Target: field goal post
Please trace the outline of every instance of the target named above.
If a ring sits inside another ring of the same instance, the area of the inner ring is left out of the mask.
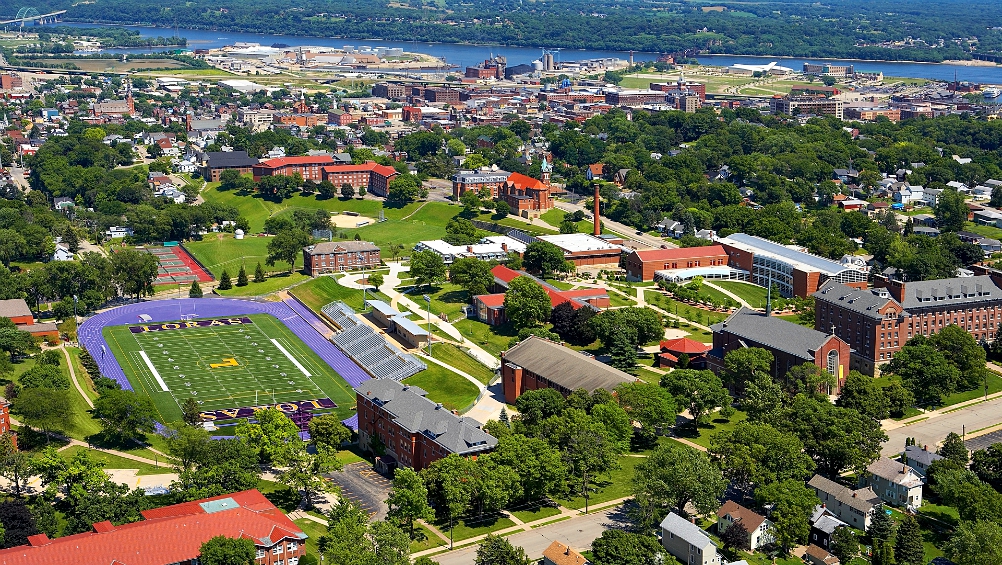
[[[184,321],[191,320],[195,318],[195,314],[182,314],[181,316],[181,320]]]

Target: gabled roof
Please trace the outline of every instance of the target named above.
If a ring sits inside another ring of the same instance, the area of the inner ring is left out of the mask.
[[[508,176],[507,182],[512,184],[519,189],[523,189],[545,190],[547,187],[540,180],[515,172]]]
[[[811,487],[825,493],[834,498],[839,502],[866,513],[872,510],[874,506],[880,504],[880,499],[871,488],[868,487],[852,490],[825,477],[815,474],[807,484]]]
[[[12,318],[14,317],[33,316],[31,311],[23,299],[9,299],[5,300],[0,300],[0,317]]]
[[[915,445],[910,445],[905,447],[905,456],[908,461],[914,461],[922,465],[927,466],[938,460],[944,459],[941,455],[927,450]]]
[[[728,500],[717,510],[717,517],[722,518],[726,516],[733,522],[740,521],[748,532],[753,532],[758,528],[766,521],[765,517],[739,504],[732,500]]]
[[[382,165],[373,161],[369,161],[361,164],[339,165],[334,165],[324,166],[322,169],[325,173],[330,174],[359,172],[374,172],[382,176],[387,177],[399,174],[393,167]]]
[[[678,338],[676,339],[664,340],[660,342],[660,349],[663,351],[680,354],[683,353],[690,355],[694,354],[698,355],[704,353],[710,349],[710,345],[687,338]]]
[[[875,289],[862,290],[853,288],[829,279],[819,290],[812,294],[817,300],[834,304],[871,318],[883,318],[879,311],[890,302],[896,302],[889,296],[883,297],[878,294],[881,290]]]
[[[722,322],[711,326],[714,333],[721,333],[725,332],[772,349],[788,353],[809,362],[814,362],[814,352],[819,350],[830,339],[838,339],[837,337],[743,307]]]
[[[319,156],[307,156],[285,157],[276,158],[263,161],[257,164],[258,167],[266,168],[270,169],[293,165],[333,165],[333,158],[329,155],[321,155]]]
[[[203,154],[209,168],[239,168],[250,167],[259,163],[259,159],[249,157],[246,151],[231,151],[227,152],[207,152]]]
[[[537,336],[531,336],[502,354],[502,362],[517,365],[570,391],[582,388],[590,393],[600,388],[612,391],[617,385],[636,381],[634,377],[599,361],[595,358]]]
[[[867,471],[873,475],[884,479],[890,482],[909,488],[914,488],[923,484],[921,477],[910,467],[906,464],[882,456],[867,467]]]
[[[543,557],[551,562],[555,565],[586,565],[588,562],[581,554],[564,544],[558,541],[554,541],[543,551]]]
[[[50,540],[44,533],[29,537],[29,544],[0,551],[0,562],[4,565],[107,565],[115,563],[126,565],[160,565],[187,561],[198,557],[201,544],[216,536],[250,539],[256,546],[266,549],[285,539],[298,541],[306,539],[306,534],[256,489],[145,511],[142,521],[116,526],[108,522],[94,524],[93,531]]]
[[[672,512],[659,524],[664,532],[670,532],[682,539],[694,547],[704,548],[713,543],[707,534],[694,524]]]

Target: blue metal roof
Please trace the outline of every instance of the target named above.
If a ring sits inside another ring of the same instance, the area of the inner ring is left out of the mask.
[[[734,233],[725,238],[760,250],[766,254],[772,255],[803,264],[831,275],[837,274],[844,271],[847,267],[837,262],[818,256],[792,249],[778,243],[762,238],[742,233]]]

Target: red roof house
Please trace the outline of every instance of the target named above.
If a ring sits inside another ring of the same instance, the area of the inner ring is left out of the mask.
[[[678,339],[664,340],[660,342],[660,348],[661,352],[658,356],[659,366],[664,367],[675,367],[680,356],[684,353],[689,359],[689,366],[695,368],[701,368],[705,366],[705,356],[711,347],[707,344],[693,340],[689,338],[676,338]]]
[[[589,288],[565,291],[556,288],[542,280],[522,271],[517,271],[503,265],[498,265],[492,268],[495,279],[493,287],[494,294],[474,296],[474,305],[480,320],[491,325],[499,325],[507,321],[504,312],[504,293],[511,281],[518,277],[523,276],[530,278],[544,289],[549,297],[553,308],[565,302],[570,302],[573,308],[577,309],[583,306],[590,306],[596,308],[607,308],[610,304],[608,293],[603,289],[595,289]]]
[[[30,536],[28,544],[0,550],[0,565],[161,565],[196,562],[202,544],[215,536],[250,539],[257,548],[257,564],[272,565],[303,557],[306,534],[256,489],[144,511],[142,521],[118,526],[106,521],[94,524],[93,531],[49,540],[45,534]]]

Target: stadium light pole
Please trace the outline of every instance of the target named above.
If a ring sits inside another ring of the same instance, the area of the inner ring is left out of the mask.
[[[78,299],[78,295],[74,294],[73,296],[74,314],[74,333],[76,333],[78,326],[77,305]],[[986,392],[987,390],[987,383],[986,385]]]
[[[426,293],[423,297],[427,304],[427,314],[426,321],[428,334],[427,339],[427,345],[428,355],[431,356],[431,338],[430,315],[430,305],[431,299]]]

